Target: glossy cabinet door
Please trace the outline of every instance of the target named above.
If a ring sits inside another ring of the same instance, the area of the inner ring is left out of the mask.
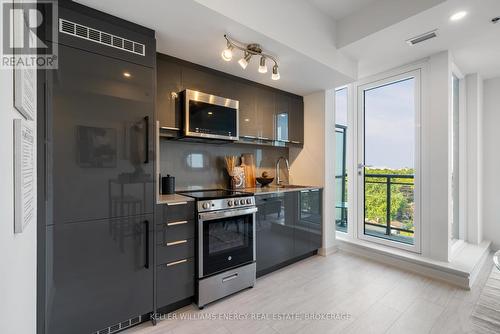
[[[293,120],[291,116],[290,103],[291,101],[289,96],[280,94],[276,94],[275,113],[275,140],[282,142],[289,142],[290,134],[291,136],[290,130],[292,130],[293,124],[290,124]]]
[[[239,100],[239,134],[240,138],[255,139],[258,135],[258,130],[261,123],[256,111],[255,87],[242,82],[235,82],[233,87],[234,93],[234,99]]]
[[[205,71],[201,69],[187,66],[182,66],[182,83],[183,89],[189,89],[197,91],[222,97],[224,97],[224,85],[221,81],[219,77],[213,73],[209,71]]]
[[[275,113],[275,93],[270,90],[262,88],[258,88],[256,98],[256,110],[258,121],[257,136],[259,139],[268,140],[270,141],[275,139],[274,129],[275,119],[274,117]]]
[[[297,192],[288,192],[284,193],[261,195],[255,196],[258,211],[256,215],[256,250],[257,272],[261,274],[293,258],[294,256],[294,226],[296,218],[297,196]]]
[[[50,103],[48,110],[48,122],[50,126],[48,138],[48,169],[52,179],[49,179],[49,200],[52,204],[53,220],[48,220],[47,225],[143,214],[153,212],[154,192],[154,117],[153,69],[59,44],[59,68],[54,71],[48,71],[49,78],[47,99]]]
[[[294,251],[296,256],[300,256],[321,248],[322,242],[322,191],[319,189],[315,189],[311,190],[303,190],[298,192],[299,196],[298,219],[295,228],[295,246]]]
[[[181,75],[181,66],[177,63],[158,57],[157,60],[157,106],[156,104],[158,119],[161,127],[171,129],[181,129],[182,125],[181,102],[179,99],[179,94],[182,90]]]
[[[304,107],[303,98],[298,96],[290,96],[289,99],[289,116],[289,141],[293,144],[304,144]]]
[[[154,245],[153,238],[154,221],[152,215],[54,225],[47,227],[46,272],[47,281],[46,300],[46,319],[47,333],[56,334],[83,334],[92,333],[143,314],[153,311],[153,249]]]

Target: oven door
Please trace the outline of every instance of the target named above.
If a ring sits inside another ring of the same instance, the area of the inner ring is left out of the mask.
[[[199,244],[198,250],[199,264],[198,277],[201,278],[241,265],[255,261],[255,215],[257,208],[247,208],[200,213],[198,226]]]

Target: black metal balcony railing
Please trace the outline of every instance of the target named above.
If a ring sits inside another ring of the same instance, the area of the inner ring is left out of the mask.
[[[414,183],[414,175],[390,174],[365,174],[365,233],[370,235],[412,244],[414,231],[413,228],[413,213],[414,201],[413,197]],[[381,215],[371,214],[371,217],[367,217],[368,210],[367,206],[368,196],[372,196],[371,200],[379,205],[382,201],[381,196],[383,191],[382,187],[385,188],[385,214]],[[399,204],[407,209],[405,210],[397,210],[393,213],[393,196],[398,196]],[[367,190],[370,185],[379,189],[373,194],[369,194]],[[394,222],[398,222],[400,226],[393,226]]]

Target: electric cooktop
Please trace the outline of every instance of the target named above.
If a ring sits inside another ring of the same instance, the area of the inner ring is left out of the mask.
[[[239,191],[219,189],[213,190],[203,190],[191,191],[181,192],[178,194],[182,195],[195,198],[198,200],[202,200],[221,199],[239,197],[251,196],[254,194],[246,192]]]

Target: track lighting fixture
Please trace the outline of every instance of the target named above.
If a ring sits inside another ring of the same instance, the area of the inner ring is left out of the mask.
[[[260,56],[258,71],[260,73],[267,73],[268,69],[266,65],[266,59],[271,59],[274,63],[272,69],[272,73],[271,80],[279,80],[280,76],[278,68],[278,64],[276,58],[268,54],[263,53],[261,46],[258,44],[253,43],[249,44],[244,44],[237,41],[229,38],[229,36],[223,35],[227,42],[227,48],[222,51],[221,55],[224,61],[231,61],[232,59],[234,49],[238,49],[244,53],[242,58],[238,60],[238,64],[245,70],[252,56]]]

